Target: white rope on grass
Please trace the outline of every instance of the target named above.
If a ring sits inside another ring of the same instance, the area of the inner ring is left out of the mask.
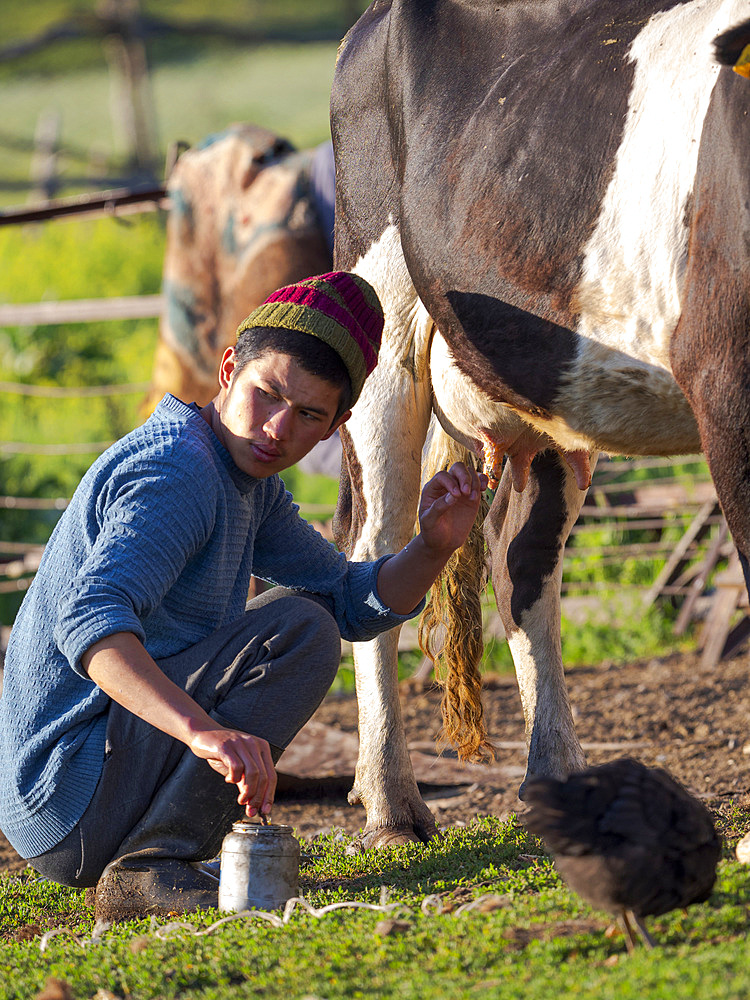
[[[481,912],[488,912],[508,906],[510,899],[508,895],[502,895],[490,893],[476,898],[461,905],[455,910],[454,915],[458,916],[466,912],[477,910]]]
[[[317,908],[313,906],[302,896],[289,898],[281,915],[258,909],[247,909],[223,917],[206,928],[196,930],[192,925],[182,921],[175,921],[157,927],[155,917],[151,918],[153,936],[163,940],[182,930],[194,936],[204,936],[212,933],[221,926],[229,922],[240,919],[257,918],[266,921],[276,928],[281,929],[289,922],[295,909],[300,908],[316,919],[340,909],[363,909],[384,913],[392,913],[397,910],[409,910],[405,903],[387,903],[388,891],[386,886],[382,886],[379,904],[372,904],[361,901],[340,901]]]
[[[75,942],[75,943],[80,945],[82,943],[82,939],[66,926],[51,929],[42,935],[39,946],[40,952],[44,952],[46,950],[51,939],[60,934],[67,934],[71,936]]]
[[[381,886],[380,901],[376,904],[353,900],[335,902],[321,907],[315,907],[301,896],[288,899],[281,914],[259,909],[249,909],[226,915],[205,928],[198,929],[186,921],[173,921],[159,925],[155,916],[151,916],[149,936],[159,940],[166,940],[184,932],[192,936],[207,936],[229,922],[251,918],[267,922],[277,929],[281,929],[289,923],[294,912],[298,908],[317,919],[341,909],[362,909],[382,913],[393,914],[397,911],[411,913],[411,909],[406,903],[388,903],[389,891],[387,886]],[[466,903],[454,910],[445,904],[443,898],[437,894],[431,894],[421,899],[420,910],[425,915],[443,915],[451,912],[455,917],[470,910],[491,910],[507,904],[508,897],[488,894]],[[98,920],[90,938],[81,937],[66,926],[48,930],[40,939],[40,951],[44,952],[53,937],[67,933],[80,948],[99,942],[112,925],[109,921]]]
[[[436,915],[442,915],[446,910],[442,897],[438,894],[431,894],[423,898],[419,908],[423,914],[428,915],[432,913]]]
[[[78,935],[66,926],[54,928],[44,933],[40,939],[40,952],[44,952],[47,948],[51,939],[58,935],[65,934],[69,935],[78,946],[85,947],[91,944],[96,944],[100,942],[105,932],[111,928],[111,923],[107,921],[98,920],[95,924],[90,937],[86,938]]]

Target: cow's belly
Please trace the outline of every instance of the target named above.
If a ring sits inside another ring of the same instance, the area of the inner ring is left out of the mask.
[[[659,365],[639,360],[595,341],[582,340],[576,360],[562,380],[561,388],[554,402],[554,411],[558,419],[589,441],[591,446],[613,454],[643,455],[684,454],[700,451],[701,447],[696,422],[688,403],[670,371]]]
[[[603,451],[613,454],[687,454],[701,450],[696,423],[685,398],[670,372],[658,366],[638,361],[603,345],[583,340],[576,362],[566,374],[549,417],[523,412],[492,400],[459,370],[443,337],[436,331],[431,347],[430,364],[435,412],[444,430],[479,455],[484,440],[493,439],[505,453],[545,446],[542,439],[564,451]]]

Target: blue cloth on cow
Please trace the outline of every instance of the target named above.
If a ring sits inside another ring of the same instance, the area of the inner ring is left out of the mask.
[[[380,563],[351,563],[304,521],[278,476],[258,481],[240,471],[197,409],[167,394],[149,420],[106,451],[88,471],[50,538],[38,573],[15,620],[7,652],[0,710],[0,827],[16,850],[25,858],[40,854],[57,845],[79,820],[92,797],[103,766],[109,697],[88,678],[81,664],[82,653],[99,640],[115,632],[134,632],[155,659],[172,656],[200,641],[243,614],[251,573],[276,584],[325,596],[344,639],[365,640],[406,620],[382,605],[375,586]]]

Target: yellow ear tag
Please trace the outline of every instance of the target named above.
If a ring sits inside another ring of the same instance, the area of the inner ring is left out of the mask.
[[[733,67],[733,71],[744,77],[750,78],[750,43],[743,50],[737,62]]]

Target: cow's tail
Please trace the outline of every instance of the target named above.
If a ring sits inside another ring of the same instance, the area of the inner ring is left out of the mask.
[[[443,687],[442,709],[443,727],[438,742],[453,744],[461,760],[494,760],[494,749],[487,737],[483,721],[480,665],[484,648],[480,597],[487,580],[484,540],[482,526],[488,506],[483,498],[477,518],[465,544],[455,552],[433,586],[419,625],[419,643],[423,652],[433,661],[436,677]],[[425,479],[459,461],[476,466],[476,458],[435,424],[425,467]]]

